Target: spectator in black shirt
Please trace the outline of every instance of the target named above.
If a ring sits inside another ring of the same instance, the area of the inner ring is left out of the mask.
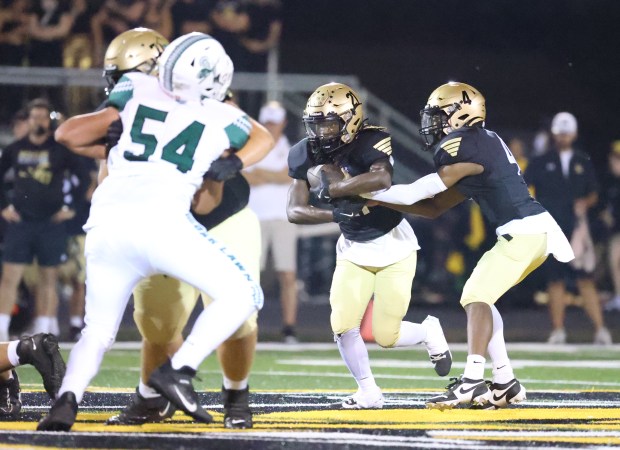
[[[277,0],[247,0],[244,4],[244,10],[249,18],[249,26],[246,32],[241,36],[241,42],[247,53],[241,66],[237,70],[241,71],[256,72],[266,72],[268,55],[269,51],[278,46],[280,40],[282,25],[280,14],[280,2]]]
[[[78,177],[83,188],[78,195],[83,195],[90,183],[90,174],[76,155],[54,140],[51,132],[50,105],[43,100],[34,100],[28,106],[28,135],[5,148],[0,158],[0,180],[11,167],[14,171],[14,186],[12,198],[8,198],[3,186],[0,198],[2,205],[1,215],[7,223],[4,239],[2,274],[0,281],[0,341],[7,341],[11,313],[16,300],[17,289],[26,267],[36,255],[39,266],[39,281],[36,291],[35,329],[49,331],[57,310],[58,300],[56,289],[58,266],[66,249],[66,237],[65,222],[76,214],[64,202],[62,189],[65,172],[69,171]]]
[[[598,185],[593,166],[588,155],[572,148],[577,136],[577,122],[575,117],[566,111],[556,114],[552,122],[551,133],[555,149],[530,161],[525,176],[526,182],[534,188],[536,198],[554,217],[567,237],[571,237],[571,242],[576,258],[569,264],[561,264],[550,257],[544,265],[547,277],[547,287],[549,298],[549,310],[553,329],[548,340],[549,344],[562,344],[566,342],[566,333],[564,326],[566,303],[566,282],[575,280],[579,293],[583,299],[583,306],[595,329],[594,344],[611,344],[611,336],[604,323],[599,297],[592,275],[596,261],[592,244],[589,236],[587,218],[589,209],[598,203]]]

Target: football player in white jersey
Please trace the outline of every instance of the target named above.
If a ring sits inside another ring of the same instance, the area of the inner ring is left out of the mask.
[[[156,275],[142,280],[133,291],[134,319],[142,337],[141,372],[139,383],[127,406],[119,413],[109,418],[106,423],[112,425],[122,425],[160,422],[174,415],[176,410],[169,401],[148,385],[150,374],[183,344],[182,332],[201,294],[192,286],[165,275]],[[216,195],[200,195],[200,215],[193,209],[194,217],[208,229],[209,233],[231,249],[257,281],[260,275],[260,224],[257,217],[248,207],[249,187],[243,175],[235,171],[222,171],[222,166],[237,158],[246,167],[266,155],[273,146],[273,140],[269,132],[250,117],[253,126],[248,140],[243,148],[211,165],[208,174],[222,178],[233,177],[223,183],[207,178],[204,185],[205,191]],[[249,392],[248,381],[257,341],[257,314],[253,314],[233,335],[218,347],[217,354],[223,374],[222,391],[222,402],[224,406],[224,426],[228,428],[252,428],[252,412],[249,406]],[[122,33],[110,43],[105,56],[105,74],[113,88],[124,72],[139,71],[156,76],[150,61],[159,58],[164,37],[153,30],[139,28]],[[209,304],[211,300],[204,292],[201,297],[204,304]],[[215,208],[209,212],[209,204]],[[215,204],[221,196],[220,205]],[[108,146],[116,145],[114,140]]]
[[[189,336],[174,356],[151,375],[150,384],[177,407],[198,421],[210,423],[212,418],[201,406],[191,381],[199,364],[251,315],[262,307],[263,295],[260,287],[237,259],[192,218],[189,209],[193,198],[212,162],[230,147],[240,147],[248,137],[251,126],[244,112],[212,98],[225,93],[231,82],[233,64],[218,41],[203,33],[191,33],[176,40],[167,47],[160,59],[159,79],[137,72],[124,74],[110,94],[110,106],[98,112],[70,118],[57,132],[57,139],[75,149],[88,148],[104,137],[111,123],[121,118],[124,132],[108,157],[108,176],[93,195],[91,214],[86,225],[87,290],[85,328],[81,338],[70,354],[67,371],[57,399],[50,412],[39,424],[38,430],[67,431],[73,425],[84,391],[97,372],[104,354],[113,342],[131,291],[140,279],[160,272],[189,283],[215,299],[199,316]],[[204,90],[211,97],[202,101]]]

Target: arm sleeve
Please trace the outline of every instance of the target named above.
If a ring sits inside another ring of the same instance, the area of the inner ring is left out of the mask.
[[[394,185],[389,189],[379,193],[363,194],[362,197],[393,204],[406,205],[410,205],[427,198],[432,197],[441,192],[447,190],[447,188],[437,173],[433,173],[425,176],[410,184],[406,185]]]

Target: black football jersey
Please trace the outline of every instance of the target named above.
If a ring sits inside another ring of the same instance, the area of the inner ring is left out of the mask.
[[[340,149],[332,162],[352,177],[368,172],[372,164],[379,160],[384,159],[388,161],[391,153],[391,138],[388,132],[376,128],[369,128],[358,133],[354,141]],[[375,239],[388,233],[402,221],[401,213],[385,207],[378,206],[370,208],[365,208],[361,214],[350,221],[339,224],[341,232],[347,239],[357,242],[365,242]],[[307,181],[307,170],[317,164],[309,147],[307,139],[303,139],[291,148],[288,159],[289,171],[289,176],[295,179]]]
[[[469,162],[478,164],[484,167],[484,171],[480,174],[463,178],[456,184],[456,188],[465,196],[472,199],[478,203],[485,218],[496,227],[506,224],[512,220],[543,213],[545,209],[534,199],[530,195],[518,165],[515,159],[506,145],[496,133],[480,127],[464,127],[449,134],[438,143],[434,153],[435,168],[460,162]]]

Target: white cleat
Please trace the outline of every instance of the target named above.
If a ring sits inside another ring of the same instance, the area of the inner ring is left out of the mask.
[[[384,402],[384,398],[380,389],[366,392],[359,390],[351,396],[346,398],[342,401],[342,405],[343,409],[379,409],[383,408]]]

